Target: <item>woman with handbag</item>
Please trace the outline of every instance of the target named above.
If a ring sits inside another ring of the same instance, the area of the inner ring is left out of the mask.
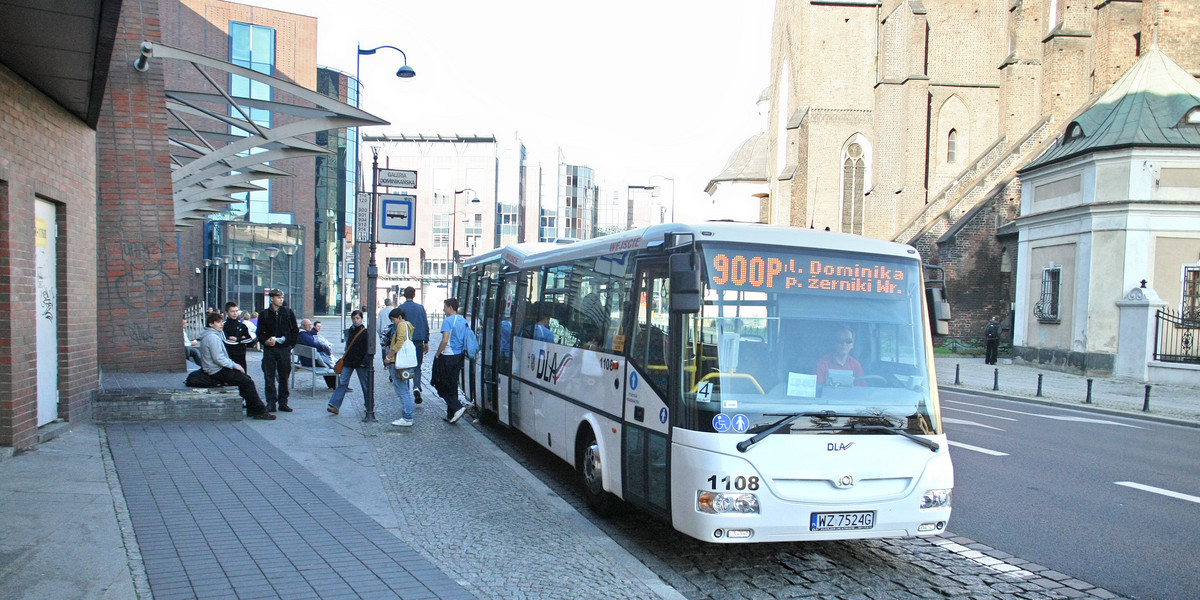
[[[370,361],[371,357],[367,354],[369,341],[363,321],[363,315],[361,311],[355,310],[352,314],[352,326],[345,331],[346,339],[350,340],[346,347],[343,357],[336,362],[334,370],[339,373],[337,386],[327,406],[327,411],[335,415],[339,414],[340,408],[348,389],[351,374],[357,372],[359,381],[363,390],[369,390],[368,383],[369,372],[365,369],[371,366]]]
[[[383,362],[392,370],[390,379],[397,396],[401,402],[401,417],[390,424],[394,426],[409,427],[413,425],[414,396],[410,388],[410,383],[415,375],[417,360],[415,345],[412,341],[413,325],[405,321],[405,310],[396,307],[388,314],[393,326],[393,332],[390,344]]]

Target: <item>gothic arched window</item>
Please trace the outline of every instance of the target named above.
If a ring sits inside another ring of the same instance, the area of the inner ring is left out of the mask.
[[[946,160],[948,163],[952,163],[956,162],[957,131],[955,129],[951,129],[948,134],[946,148]]]
[[[866,163],[862,145],[856,141],[847,146],[843,153],[843,175],[841,231],[846,233],[863,234],[864,193],[865,189]]]

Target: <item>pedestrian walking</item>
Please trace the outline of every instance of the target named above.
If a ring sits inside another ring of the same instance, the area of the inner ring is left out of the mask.
[[[356,373],[363,390],[365,403],[365,395],[369,385],[368,378],[370,373],[367,369],[370,365],[371,356],[367,354],[369,341],[364,323],[363,312],[356,309],[352,314],[352,326],[346,330],[345,336],[348,341],[342,360],[342,370],[339,376],[336,388],[327,406],[327,411],[335,415],[339,414],[341,405],[348,390],[351,373]]]
[[[998,316],[992,316],[985,328],[984,334],[986,349],[985,364],[995,365],[997,361],[998,348],[1000,339],[1000,324]]]
[[[405,301],[398,307],[404,310],[405,320],[413,326],[412,340],[417,354],[417,364],[413,381],[413,391],[414,401],[417,405],[422,403],[421,382],[422,367],[425,354],[428,350],[429,332],[429,321],[426,311],[422,305],[414,301],[416,291],[414,287],[410,286],[403,291]]]
[[[383,307],[380,309],[376,323],[376,327],[377,331],[381,332],[391,323],[390,318],[390,314],[393,309],[391,298],[385,298]]]
[[[262,420],[274,420],[276,417],[268,412],[257,392],[253,381],[242,366],[231,360],[227,352],[223,331],[225,316],[217,312],[206,314],[206,328],[199,338],[200,342],[201,364],[204,371],[214,379],[221,382],[236,385],[243,400],[249,417]]]
[[[395,308],[389,314],[393,329],[390,345],[384,355],[384,362],[391,371],[390,378],[395,392],[401,404],[401,417],[390,424],[397,426],[404,427],[413,426],[414,397],[409,387],[414,378],[414,370],[417,362],[415,346],[410,342],[414,327],[405,321],[405,311],[401,308]]]
[[[449,298],[444,301],[444,316],[441,328],[442,338],[434,359],[432,381],[435,388],[447,405],[446,421],[452,424],[457,423],[467,409],[458,399],[459,379],[464,360],[464,344],[467,325],[465,318],[457,314],[458,302],[457,298]]]
[[[298,326],[294,312],[284,305],[284,293],[278,289],[272,289],[269,293],[270,306],[260,316],[257,329],[257,337],[262,347],[262,368],[264,373],[267,410],[274,413],[276,409],[283,412],[293,412],[288,403],[289,397],[288,379],[291,369],[291,351],[298,339]]]

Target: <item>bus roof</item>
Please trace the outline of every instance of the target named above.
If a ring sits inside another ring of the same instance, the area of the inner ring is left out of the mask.
[[[910,246],[854,235],[818,230],[772,225],[723,221],[690,224],[672,223],[651,226],[573,243],[552,243],[544,242],[516,244],[488,251],[464,261],[464,267],[500,260],[522,268],[570,261],[600,255],[647,248],[652,243],[661,242],[668,233],[692,233],[698,243],[715,242],[818,248],[833,250],[919,259],[919,254]]]

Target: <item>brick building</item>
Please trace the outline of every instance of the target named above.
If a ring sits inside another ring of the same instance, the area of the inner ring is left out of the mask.
[[[327,151],[312,143],[319,131],[384,122],[316,91],[315,19],[221,2],[162,0],[100,0],[69,3],[0,3],[0,212],[5,224],[0,230],[0,329],[7,360],[0,361],[0,446],[27,449],[68,421],[87,419],[105,372],[184,372],[180,319],[185,306],[205,296],[216,272],[208,265],[217,254],[238,254],[237,271],[225,270],[226,287],[213,289],[212,297],[231,297],[243,287],[261,287],[274,272],[272,252],[285,258],[293,305],[300,309],[311,283],[311,250],[304,242],[303,230],[312,227],[315,204],[313,156]],[[199,226],[232,206],[244,206],[249,219],[220,221],[223,227]],[[240,259],[262,252],[261,262]]]
[[[0,8],[0,274],[0,375],[0,446],[21,449],[37,444],[40,428],[59,420],[87,418],[98,381],[95,299],[97,294],[96,253],[97,128],[108,71],[108,56],[117,37],[121,1],[91,0],[46,7],[9,3]],[[70,23],[70,34],[46,36],[41,32],[58,29],[61,23]]]
[[[1022,191],[1018,171],[1055,144],[1075,114],[1108,89],[1136,62],[1155,36],[1159,48],[1186,72],[1200,77],[1200,13],[1194,0],[1108,0],[1084,3],[1059,0],[983,0],[965,2],[907,0],[781,1],[776,3],[767,130],[771,194],[761,202],[765,222],[833,229],[915,245],[926,261],[944,267],[953,314],[949,336],[967,342],[981,337],[982,324],[993,314],[1006,316],[1011,331],[1017,291],[1018,231],[1013,222],[1021,215]]]

